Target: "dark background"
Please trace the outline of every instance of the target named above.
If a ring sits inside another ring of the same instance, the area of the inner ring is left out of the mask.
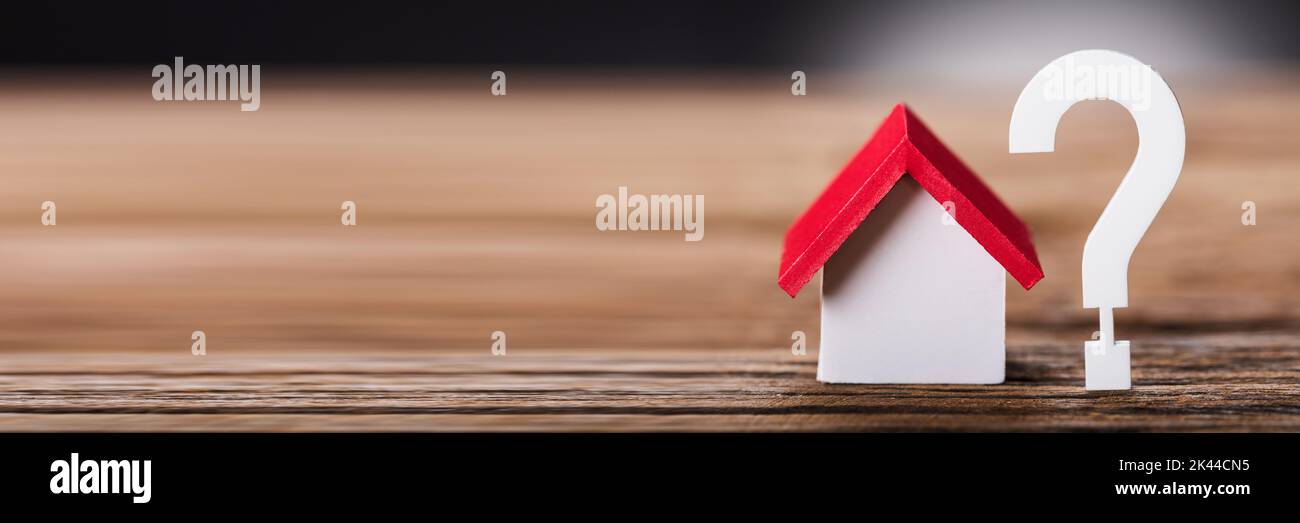
[[[1158,32],[1169,48],[1142,53],[1149,61],[1170,64],[1207,59],[1294,60],[1300,53],[1294,31],[1298,12],[1293,2],[1241,1],[1071,2],[951,1],[934,2],[637,1],[614,2],[592,1],[534,2],[510,1],[404,2],[383,0],[351,3],[226,1],[218,2],[142,2],[127,6],[104,2],[6,5],[0,32],[0,62],[13,64],[158,63],[182,54],[189,62],[339,64],[518,64],[596,66],[838,66],[853,67],[886,59],[866,51],[888,42],[917,48],[916,42],[944,42],[957,48],[981,49],[990,40],[1031,32],[1053,41],[1047,45],[1069,50],[1098,42],[1123,44],[1108,47],[1131,49],[1146,33]]]

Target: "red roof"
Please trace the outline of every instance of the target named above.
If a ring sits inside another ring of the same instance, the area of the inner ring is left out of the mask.
[[[904,104],[898,104],[873,136],[787,231],[778,280],[780,287],[793,297],[814,275],[893,187],[903,174],[910,175],[939,202],[953,201],[958,223],[1027,290],[1044,277],[1043,272],[1027,228],[968,167],[942,144]]]

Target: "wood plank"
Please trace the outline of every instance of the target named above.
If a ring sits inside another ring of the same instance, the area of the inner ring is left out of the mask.
[[[101,353],[6,356],[0,366],[0,430],[594,430],[987,430],[1010,431],[1069,430],[1300,430],[1300,344],[1290,335],[1255,334],[1222,338],[1212,345],[1189,336],[1145,345],[1135,360],[1133,392],[1089,393],[1082,390],[1079,350],[1067,342],[1013,347],[1009,353],[1008,382],[1000,386],[826,385],[815,382],[815,353],[798,357],[780,349],[719,351],[642,350],[524,351],[497,358],[485,351],[465,352],[297,355],[239,355],[196,357]]]

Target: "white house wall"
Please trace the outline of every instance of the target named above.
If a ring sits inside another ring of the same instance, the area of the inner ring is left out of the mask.
[[[1003,382],[1005,373],[1005,270],[960,225],[945,217],[944,207],[908,176],[904,176],[824,266],[822,285],[822,328],[818,380],[836,383],[946,383],[983,384]]]

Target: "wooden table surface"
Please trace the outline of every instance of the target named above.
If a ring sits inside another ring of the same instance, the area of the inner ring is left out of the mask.
[[[1006,124],[1020,86],[972,83],[958,96],[933,85],[811,74],[808,97],[789,96],[788,74],[558,75],[525,71],[512,75],[508,97],[492,97],[479,77],[433,71],[416,74],[371,71],[350,75],[266,73],[261,112],[242,114],[234,103],[153,103],[139,77],[39,72],[0,79],[0,265],[0,430],[933,430],[948,431],[1129,430],[1300,431],[1300,192],[1295,178],[1300,161],[1300,73],[1281,71],[1217,78],[1171,75],[1189,128],[1187,159],[1180,183],[1136,252],[1130,268],[1130,307],[1115,312],[1119,339],[1132,339],[1134,388],[1130,392],[1087,393],[1083,389],[1082,344],[1095,329],[1095,311],[1081,309],[1079,271],[1083,240],[1137,150],[1132,120],[1116,104],[1086,103],[1065,116],[1054,154],[1006,155]],[[811,291],[791,300],[774,283],[782,233],[898,101],[905,101],[1031,226],[1047,277],[1029,293],[1008,281],[1008,383],[996,386],[829,386],[815,382],[819,299]],[[707,196],[705,240],[685,243],[680,232],[602,232],[594,229],[595,198],[622,186],[634,193],[699,193]],[[339,225],[340,202],[358,202],[358,227]],[[490,332],[508,333],[508,355],[492,357]],[[190,356],[190,332],[207,333],[207,356]],[[790,335],[808,332],[808,355],[790,354]],[[58,225],[41,226],[41,203],[56,201]],[[1256,226],[1240,222],[1247,200],[1257,207]]]
[[[815,381],[816,353],[799,356],[772,349],[724,350],[519,350],[500,357],[485,357],[482,352],[445,351],[432,355],[275,354],[224,358],[150,355],[63,354],[5,358],[7,369],[0,377],[0,430],[80,430],[273,431],[622,430],[651,431],[788,431],[792,430],[951,431],[1300,431],[1300,400],[1295,391],[1298,343],[1292,335],[1215,336],[1210,342],[1185,335],[1147,344],[1135,360],[1134,391],[1088,393],[1080,387],[1081,364],[1072,343],[1020,345],[1010,348],[1007,383],[997,386],[904,386],[826,385]]]

